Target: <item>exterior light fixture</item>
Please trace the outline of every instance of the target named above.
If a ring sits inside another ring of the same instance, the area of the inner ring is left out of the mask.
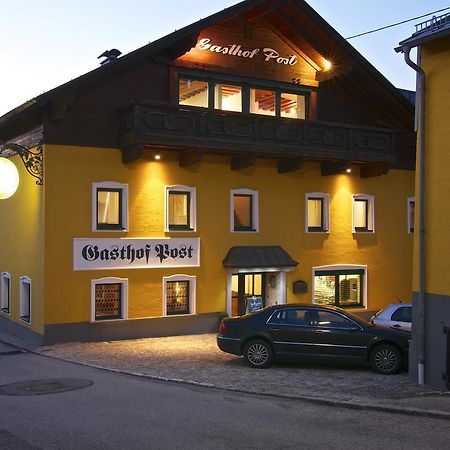
[[[156,160],[160,160],[161,158],[161,156],[158,150],[156,153],[155,151],[154,159]]]
[[[26,148],[19,144],[13,143],[8,143],[4,144],[0,144],[0,157],[2,154],[10,156],[17,153],[20,157],[28,173],[35,178],[37,178],[36,185],[43,185],[43,149],[42,145],[38,145],[35,150],[32,151]]]
[[[6,199],[12,196],[16,191],[18,187],[19,183],[19,174],[17,169],[13,162],[6,158],[0,156],[0,199]]]
[[[346,170],[346,174],[347,172],[348,174],[352,172],[351,166],[350,168],[349,166]]]
[[[324,69],[325,71],[329,71],[332,67],[333,66],[331,62],[330,61],[325,59],[324,62]]]

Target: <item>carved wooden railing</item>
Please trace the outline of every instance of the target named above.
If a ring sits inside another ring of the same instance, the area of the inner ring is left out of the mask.
[[[210,152],[233,153],[252,153],[262,157],[267,156],[281,158],[301,157],[305,159],[354,161],[358,162],[391,163],[395,158],[394,132],[388,129],[367,127],[337,123],[281,118],[231,112],[150,102],[139,102],[121,110],[121,121],[120,144],[122,149],[124,162],[129,162],[139,157],[142,153],[144,146],[160,146],[166,148],[203,150]]]

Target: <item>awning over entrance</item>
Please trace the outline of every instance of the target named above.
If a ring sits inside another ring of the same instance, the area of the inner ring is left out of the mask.
[[[237,246],[230,248],[223,262],[223,266],[227,268],[256,268],[279,267],[294,267],[298,265],[298,262],[292,259],[288,253],[281,246]]]

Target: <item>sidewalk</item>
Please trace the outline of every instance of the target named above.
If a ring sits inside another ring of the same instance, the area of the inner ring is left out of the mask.
[[[242,358],[223,353],[217,348],[214,334],[143,339],[107,342],[58,344],[46,347],[30,348],[15,337],[0,332],[0,341],[43,355],[109,370],[157,379],[174,381],[228,390],[299,399],[337,406],[386,411],[450,419],[450,391],[439,391],[427,386],[419,386],[410,382],[406,373],[389,376],[378,375],[365,366],[308,363],[298,364],[277,364],[266,370],[252,369],[246,366]]]

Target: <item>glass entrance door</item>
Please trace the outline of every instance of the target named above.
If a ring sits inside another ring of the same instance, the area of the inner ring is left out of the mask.
[[[266,273],[246,273],[244,274],[236,274],[232,275],[232,316],[241,316],[255,309],[259,309],[265,306],[265,295]]]

